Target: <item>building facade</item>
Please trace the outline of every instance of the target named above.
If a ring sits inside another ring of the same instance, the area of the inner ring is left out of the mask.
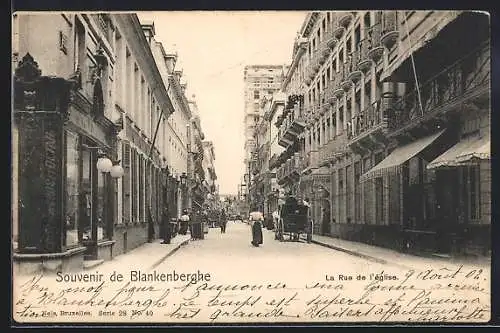
[[[189,139],[188,140],[189,143],[188,150],[190,157],[188,161],[188,180],[189,200],[187,205],[192,211],[197,212],[202,210],[209,191],[205,185],[205,181],[207,176],[203,167],[204,151],[203,141],[205,138],[201,125],[200,116],[194,94],[189,101],[190,108],[192,111],[192,115],[188,132]]]
[[[244,98],[245,102],[244,109],[244,131],[245,138],[244,145],[245,157],[244,161],[246,178],[252,178],[252,172],[249,167],[253,157],[252,155],[256,148],[257,143],[254,136],[257,125],[263,115],[261,102],[263,97],[270,97],[280,89],[284,74],[288,67],[281,65],[251,65],[244,68]]]
[[[250,185],[250,199],[264,215],[270,217],[273,211],[277,210],[279,190],[275,166],[283,149],[278,143],[278,138],[279,134],[278,129],[274,124],[278,114],[281,114],[285,104],[285,96],[281,91],[277,91],[273,95],[261,98],[261,112],[263,115],[255,128],[254,137],[256,144],[256,149],[253,154],[254,158],[251,164],[252,174],[252,181]]]
[[[130,250],[158,236],[158,224],[163,206],[169,205],[183,182],[186,190],[178,195],[181,201],[188,202],[188,188],[185,184],[189,165],[189,127],[191,120],[190,107],[185,97],[185,84],[180,84],[180,74],[174,70],[176,56],[165,52],[160,44],[154,40],[154,24],[141,24],[136,14],[21,14],[13,15],[14,102],[12,135],[13,153],[13,236],[15,269],[19,271],[68,270],[88,267]],[[40,28],[43,32],[44,38],[40,38]]]
[[[288,154],[290,161],[297,159],[293,173],[299,176],[297,194],[311,197],[315,232],[405,250],[447,254],[461,252],[484,254],[489,251],[491,191],[489,146],[490,80],[489,24],[487,16],[481,13],[446,11],[360,11],[356,12],[312,12],[307,16],[296,43],[293,61],[284,83],[284,89],[295,102],[289,107],[300,112],[285,111],[279,124],[283,147],[292,147],[294,141],[299,145]]]
[[[155,40],[154,22],[143,21],[143,28],[147,37],[150,42],[154,58],[168,92],[173,108],[175,112],[167,119],[163,119],[161,124],[159,124],[157,136],[163,150],[166,156],[163,161],[165,176],[163,192],[166,197],[166,201],[168,206],[168,211],[171,218],[180,218],[183,209],[188,208],[188,198],[189,192],[185,180],[180,177],[187,177],[189,156],[188,145],[189,142],[188,133],[192,115],[186,94],[187,88],[187,83],[182,81],[182,77],[183,71],[176,68],[178,58],[176,53],[167,52],[162,43]]]
[[[212,141],[203,141],[203,149],[204,157],[202,162],[203,168],[205,172],[205,180],[209,190],[210,194],[215,194],[217,191],[217,175],[215,169],[215,155],[214,146]]]

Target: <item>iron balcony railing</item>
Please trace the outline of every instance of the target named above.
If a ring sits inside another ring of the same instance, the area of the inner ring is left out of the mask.
[[[347,137],[346,132],[341,133],[343,134],[338,135],[333,138],[326,144],[319,148],[319,163],[323,164],[327,163],[335,158],[335,156],[341,153],[346,151]]]
[[[397,100],[388,110],[389,126],[393,130],[403,127],[410,123],[431,113],[437,112],[456,101],[465,100],[479,90],[488,88],[490,83],[490,46],[489,42],[485,42],[481,46],[442,71],[419,86],[418,90],[415,88]]]
[[[387,119],[379,99],[366,108],[354,116],[351,123],[352,127],[352,130],[348,132],[348,139],[352,140],[353,139],[361,135],[371,129],[381,124]]]

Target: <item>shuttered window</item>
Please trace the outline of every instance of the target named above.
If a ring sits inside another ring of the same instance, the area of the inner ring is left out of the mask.
[[[130,208],[131,200],[131,150],[129,142],[122,142],[122,166],[124,170],[124,174],[122,178],[122,215],[123,217],[122,221],[118,221],[119,224],[123,221],[124,224],[130,223],[131,219],[131,206]]]

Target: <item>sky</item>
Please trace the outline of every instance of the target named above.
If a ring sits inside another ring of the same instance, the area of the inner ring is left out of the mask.
[[[215,167],[218,180],[220,194],[236,194],[238,186],[242,181],[244,152],[244,97],[243,70],[246,65],[261,64],[272,64],[283,65],[291,63],[294,39],[302,24],[307,12],[292,11],[270,12],[255,11],[251,12],[192,11],[190,12],[141,12],[137,14],[141,21],[154,21],[156,35],[155,39],[163,44],[168,53],[177,51],[178,57],[176,69],[183,69],[183,79],[187,84],[187,96],[195,95],[205,139],[214,142],[215,158]]]

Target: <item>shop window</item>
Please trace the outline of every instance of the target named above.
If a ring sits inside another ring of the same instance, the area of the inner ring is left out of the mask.
[[[108,231],[107,225],[110,221],[106,210],[113,208],[109,206],[107,193],[108,183],[107,174],[102,172],[97,172],[98,181],[97,196],[97,240],[107,239],[108,237],[107,231]]]
[[[82,239],[81,235],[79,236],[79,230],[80,218],[79,214],[80,192],[80,173],[79,164],[80,158],[79,140],[78,135],[67,131],[66,134],[66,169],[65,194],[64,203],[66,215],[65,216],[65,222],[64,245],[70,247],[81,243]]]

